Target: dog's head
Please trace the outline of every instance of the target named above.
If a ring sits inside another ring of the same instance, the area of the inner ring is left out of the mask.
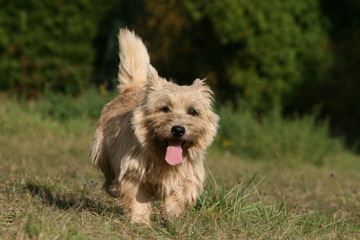
[[[148,79],[144,101],[135,109],[132,122],[136,135],[142,145],[154,149],[164,156],[165,160],[171,165],[175,165],[181,163],[188,154],[192,157],[196,157],[197,153],[204,151],[212,142],[217,129],[218,116],[212,111],[211,104],[213,100],[212,93],[209,87],[204,84],[204,80],[196,79],[191,86],[180,86],[176,84],[159,77],[155,69],[150,64],[148,74]]]

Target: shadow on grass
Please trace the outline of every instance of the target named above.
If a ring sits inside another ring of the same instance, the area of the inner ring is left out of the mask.
[[[34,184],[32,183],[27,183],[26,188],[34,198],[36,195],[42,199],[43,203],[47,204],[51,206],[55,206],[61,210],[65,210],[72,209],[76,211],[83,211],[83,210],[92,212],[101,215],[116,214],[123,215],[124,213],[121,207],[115,206],[108,206],[104,204],[98,202],[84,196],[75,196],[72,194],[68,194],[60,195],[52,193],[48,187]]]

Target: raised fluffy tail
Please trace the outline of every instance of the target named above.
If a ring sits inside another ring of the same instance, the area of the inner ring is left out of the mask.
[[[119,55],[120,59],[118,75],[118,79],[119,83],[118,87],[121,93],[141,88],[142,89],[146,85],[147,71],[150,63],[149,56],[148,52],[144,44],[140,38],[136,36],[134,32],[129,30],[125,28],[119,30],[118,38],[119,46]]]

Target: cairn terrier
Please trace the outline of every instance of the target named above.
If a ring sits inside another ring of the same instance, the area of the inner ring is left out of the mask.
[[[103,108],[93,140],[91,148],[91,155],[92,161],[105,175],[104,189],[113,197],[120,197],[120,204],[133,223],[150,224],[151,200],[163,200],[161,207],[162,214],[170,221],[179,216],[194,205],[202,190],[205,178],[203,163],[206,149],[212,142],[217,130],[218,117],[212,110],[213,93],[203,80],[197,79],[189,86],[180,86],[159,76],[157,72],[150,63],[149,55],[145,46],[141,39],[128,29],[120,29],[118,37],[120,59],[118,77],[120,94],[116,99],[106,104]]]

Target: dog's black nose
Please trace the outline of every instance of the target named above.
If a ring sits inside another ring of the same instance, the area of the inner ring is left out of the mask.
[[[185,128],[181,126],[175,125],[177,126],[173,126],[171,130],[172,133],[174,137],[180,137],[184,135],[185,133]]]

